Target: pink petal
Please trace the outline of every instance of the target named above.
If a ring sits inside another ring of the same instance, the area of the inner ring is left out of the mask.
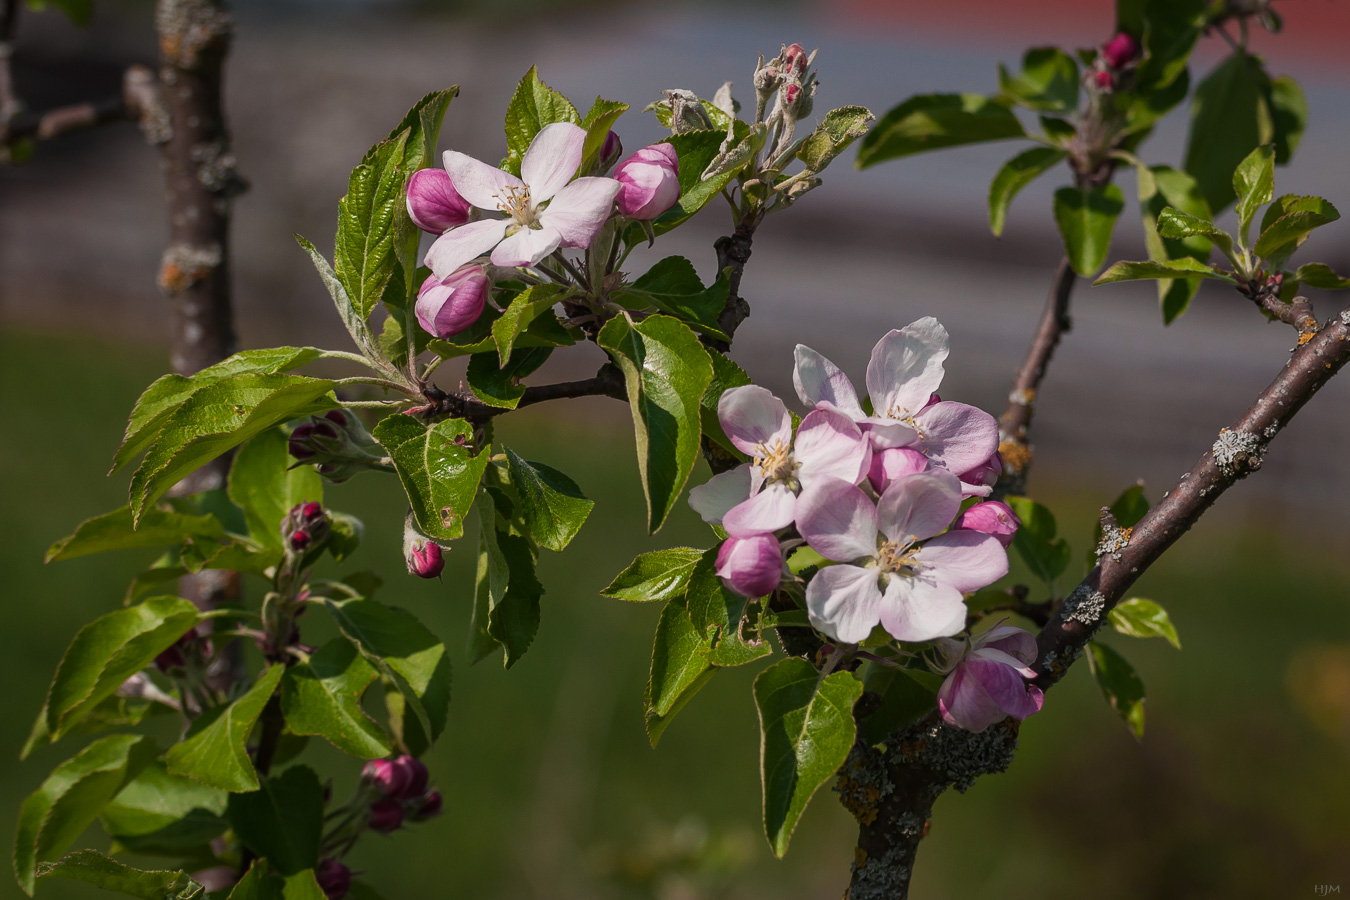
[[[964,511],[952,527],[959,529],[967,529],[993,535],[1005,549],[1011,544],[1021,523],[1010,507],[1000,501],[986,501],[977,504]]]
[[[1039,689],[1028,685],[1026,680],[1013,668],[1000,663],[974,658],[966,661],[964,665],[994,703],[1006,714],[1022,720],[1040,710],[1043,698]]]
[[[986,646],[970,652],[969,660],[981,660],[999,664],[1016,672],[1025,679],[1035,679],[1035,672],[1029,666],[1025,665],[1018,659],[1001,650]]]
[[[783,568],[783,558],[779,543],[772,535],[757,535],[743,538],[731,537],[720,547],[716,560],[716,574],[723,579],[730,590],[742,596],[752,598],[766,596],[777,587],[781,579]]]
[[[901,641],[923,642],[960,633],[965,628],[966,608],[960,592],[923,576],[915,577],[893,574],[886,588],[880,611],[881,623],[892,636]]]
[[[878,501],[877,510],[878,527],[890,540],[925,539],[946,530],[959,511],[961,502],[959,480],[946,470],[936,469],[898,478],[891,483]]]
[[[847,565],[824,567],[812,578],[807,587],[806,600],[808,615],[813,626],[836,641],[855,644],[865,640],[879,622],[879,607],[882,601],[875,570]]]
[[[751,466],[746,464],[714,476],[705,483],[690,490],[689,505],[709,524],[720,524],[728,511],[738,504],[748,499],[751,491]]]
[[[562,247],[587,248],[609,217],[620,185],[612,179],[599,177],[583,177],[562,188],[539,215],[539,220],[544,226],[558,230],[562,236]]]
[[[952,401],[943,401],[924,410],[913,418],[919,428],[925,454],[955,473],[965,472],[984,463],[998,448],[998,426],[993,416],[975,407]]]
[[[944,374],[943,364],[948,354],[948,335],[944,327],[933,317],[925,317],[899,330],[893,330],[881,339],[874,348],[867,371],[866,382],[876,415],[899,418],[919,412],[939,386]]]
[[[1023,629],[1002,624],[973,637],[973,645],[977,650],[987,647],[1000,650],[1016,659],[1021,663],[1028,666],[1035,662],[1038,652],[1035,636]]]
[[[1009,566],[1006,551],[993,536],[974,531],[956,530],[938,536],[925,543],[919,552],[918,559],[926,567],[924,571],[935,579],[963,593],[978,590],[991,584],[1007,574]]]
[[[472,205],[481,209],[495,211],[501,208],[498,195],[510,186],[522,191],[526,184],[515,176],[457,151],[444,151],[443,164],[456,191]]]
[[[821,477],[836,478],[856,484],[861,480],[870,463],[871,451],[870,444],[856,425],[844,415],[826,410],[815,410],[802,419],[796,436],[793,453],[800,466],[798,477],[803,487],[808,487]]]
[[[719,399],[718,415],[724,431],[735,447],[748,455],[754,456],[760,446],[772,448],[776,441],[787,447],[791,442],[791,418],[784,404],[768,390],[756,385],[745,385],[726,390]]]
[[[522,227],[514,234],[501,241],[493,251],[491,259],[495,265],[503,267],[532,266],[554,252],[561,244],[561,236],[556,229],[545,226],[537,229]]]
[[[797,497],[783,484],[770,484],[757,494],[733,507],[723,516],[722,526],[729,535],[740,537],[769,533],[788,526],[792,521]]]
[[[444,170],[436,168],[424,168],[413,173],[409,178],[406,195],[406,205],[410,218],[419,229],[439,235],[453,227],[465,224],[469,219],[470,204],[455,191],[448,174]]]
[[[803,491],[796,501],[796,520],[799,532],[811,547],[828,559],[845,562],[875,556],[877,551],[876,509],[871,500],[856,486],[846,481],[835,479],[822,479]]]
[[[427,252],[424,261],[432,270],[434,277],[444,280],[462,266],[495,247],[501,240],[509,221],[505,219],[488,219],[466,224],[450,230],[436,239]]]
[[[481,265],[465,265],[442,282],[432,275],[425,280],[419,291],[414,310],[419,323],[430,334],[444,339],[468,329],[482,314],[491,283]]]
[[[910,426],[892,419],[872,417],[864,420],[860,425],[868,436],[875,451],[894,448],[918,446],[918,432]]]
[[[808,347],[798,344],[795,350],[794,383],[797,393],[804,405],[814,408],[822,405],[834,409],[855,420],[866,418],[853,386],[845,374],[827,358]]]
[[[976,733],[984,731],[988,726],[1005,718],[1006,714],[994,701],[976,677],[963,662],[950,674],[939,690],[938,697],[938,708],[944,720],[952,726]]]
[[[553,197],[574,175],[581,163],[586,132],[576,124],[557,122],[545,126],[534,136],[521,161],[521,178],[530,188],[532,202],[539,204]]]
[[[869,468],[868,477],[871,485],[878,494],[883,493],[893,480],[921,472],[928,468],[928,459],[917,450],[906,448],[890,448],[880,451],[874,451]]]

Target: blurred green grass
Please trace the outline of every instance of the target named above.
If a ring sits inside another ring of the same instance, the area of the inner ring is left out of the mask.
[[[598,506],[566,555],[546,554],[539,573],[547,589],[541,631],[529,653],[508,673],[492,660],[470,667],[463,660],[475,552],[467,541],[451,551],[443,582],[422,583],[402,573],[399,526],[404,508],[395,484],[371,476],[328,489],[327,503],[367,522],[366,540],[350,567],[375,569],[387,583],[378,599],[410,609],[446,640],[456,663],[451,725],[428,761],[447,802],[443,817],[390,837],[366,837],[349,860],[387,898],[837,898],[853,855],[854,823],[826,790],[815,798],[784,862],[772,860],[759,829],[758,731],[749,686],[757,667],[720,673],[652,750],[642,729],[641,702],[657,608],[605,600],[596,593],[636,553],[659,546],[708,543],[707,529],[683,505],[659,536],[647,537],[630,435],[585,403],[524,411],[501,422],[496,436],[526,456],[569,472]],[[1350,560],[1310,525],[1306,534],[1283,534],[1217,511],[1139,583],[1138,592],[1168,606],[1186,649],[1107,636],[1135,664],[1149,688],[1148,733],[1135,743],[1106,707],[1081,664],[1022,731],[1022,746],[1011,772],[940,799],[914,884],[914,897],[1236,897],[1302,896],[1314,884],[1350,883]],[[6,690],[0,756],[14,762],[64,645],[81,623],[117,605],[127,582],[149,555],[106,555],[43,567],[42,551],[83,519],[123,503],[126,475],[103,476],[134,398],[166,365],[162,349],[32,333],[0,333],[0,387],[9,415],[0,455],[6,482],[0,512],[0,565],[6,621],[0,640]],[[77,751],[79,738],[0,769],[0,841],[11,842],[18,805],[56,763]],[[1039,472],[1036,494],[1055,509],[1080,559],[1096,508],[1112,498]],[[308,757],[344,797],[360,765],[315,740]],[[81,885],[51,883],[39,891],[52,899],[104,896]],[[106,850],[106,839],[92,829],[86,840]]]

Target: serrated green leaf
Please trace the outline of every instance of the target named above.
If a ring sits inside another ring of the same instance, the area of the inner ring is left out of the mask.
[[[581,171],[590,172],[609,133],[620,116],[630,108],[629,104],[618,101],[610,101],[597,97],[589,111],[585,115],[581,124],[586,130],[586,137],[583,146],[583,159]]]
[[[309,256],[337,309],[342,320],[358,350],[375,365],[383,365],[385,358],[380,350],[378,341],[373,337],[366,317],[357,306],[335,270],[310,242],[299,234],[294,234],[296,240]]]
[[[568,122],[581,126],[582,119],[573,105],[560,93],[550,88],[539,79],[536,69],[533,65],[522,79],[508,105],[505,122],[508,152],[501,167],[515,175],[520,175],[520,163],[535,135],[546,125],[558,122]]]
[[[282,429],[274,428],[263,432],[246,444],[236,456],[231,466],[228,485],[228,496],[244,513],[250,536],[264,546],[282,549],[281,523],[295,505],[306,501],[323,502],[323,481],[312,466],[294,466],[288,450],[288,435]]]
[[[1091,671],[1106,700],[1121,718],[1135,739],[1141,739],[1144,733],[1145,717],[1144,707],[1145,695],[1144,685],[1132,666],[1117,652],[1105,644],[1092,642],[1088,644],[1087,660]]]
[[[863,692],[863,685],[851,672],[841,671],[824,677],[805,659],[789,657],[764,670],[754,681],[754,693],[761,726],[761,766],[764,828],[772,850],[779,859],[785,854],[792,833],[814,791],[834,776],[847,757],[857,735],[851,709]]]
[[[623,372],[634,423],[639,465],[648,509],[649,530],[654,533],[663,524],[680,495],[699,454],[701,400],[714,372],[705,350],[687,326],[668,316],[651,316],[635,324],[622,316],[611,319],[600,331],[597,342]]]
[[[499,364],[504,368],[511,354],[515,341],[539,315],[550,310],[552,306],[566,297],[569,293],[558,284],[533,285],[514,298],[501,315],[492,321],[491,332],[498,354]]]
[[[640,554],[600,592],[602,596],[629,601],[640,602],[664,601],[683,595],[693,570],[704,552],[694,548],[677,547]]]
[[[271,866],[284,875],[292,875],[317,865],[324,822],[324,788],[314,770],[306,766],[296,764],[278,775],[264,779],[258,791],[230,795],[228,803],[229,820],[240,842],[259,857],[266,858]]]
[[[1062,187],[1055,192],[1053,207],[1055,221],[1062,237],[1066,254],[1074,271],[1088,278],[1099,270],[1106,259],[1115,223],[1124,205],[1123,193],[1117,185],[1109,184],[1098,188]]]
[[[715,546],[703,552],[690,575],[685,594],[685,605],[695,630],[714,645],[723,634],[735,630],[743,615],[747,604],[747,599],[727,590],[716,573],[717,558],[720,547]]]
[[[554,551],[562,551],[582,527],[594,504],[582,494],[580,488],[565,474],[544,464],[526,461],[505,447],[510,479],[518,494],[529,536],[536,544]]]
[[[1233,175],[1233,189],[1236,195],[1240,232],[1244,246],[1249,246],[1248,235],[1250,224],[1258,209],[1272,200],[1274,185],[1274,153],[1272,144],[1257,147],[1238,164]]]
[[[1316,288],[1327,290],[1339,290],[1350,289],[1350,278],[1343,277],[1334,272],[1329,266],[1319,263],[1310,263],[1299,267],[1295,274],[1295,280]]]
[[[114,550],[177,546],[185,541],[200,538],[212,541],[225,541],[225,531],[218,519],[211,515],[195,516],[153,508],[146,511],[137,527],[133,526],[130,507],[122,507],[109,513],[88,519],[79,525],[73,534],[54,543],[46,552],[44,562],[72,559],[88,555]]]
[[[259,787],[258,778],[245,746],[249,734],[278,685],[285,667],[281,665],[272,665],[258,676],[257,680],[248,691],[227,705],[214,708],[197,719],[187,738],[170,748],[164,756],[168,773],[186,776],[206,785],[230,792],[256,791]]]
[[[473,502],[488,456],[485,451],[472,455],[472,427],[463,420],[447,420],[428,427],[410,415],[394,414],[378,423],[373,432],[375,439],[388,450],[408,498],[419,528],[431,539],[449,542],[463,535],[463,522]]]
[[[875,118],[868,108],[860,106],[846,106],[829,111],[816,128],[802,143],[797,152],[797,156],[810,172],[819,172],[825,168],[841,153],[856,140],[865,135]]]
[[[1013,541],[1013,546],[1036,577],[1050,585],[1063,573],[1070,559],[1070,549],[1065,539],[1057,537],[1057,526],[1053,515],[1047,507],[1025,497],[1007,497],[1006,501],[1022,523]]]
[[[435,164],[439,132],[445,114],[451,101],[458,95],[458,85],[430,92],[419,99],[399,123],[390,131],[387,140],[394,140],[406,129],[409,133],[405,147],[403,167],[409,173],[430,164]],[[374,153],[380,145],[376,145],[367,155]]]
[[[1130,598],[1120,603],[1109,612],[1108,618],[1115,630],[1127,636],[1139,638],[1163,638],[1175,648],[1181,650],[1178,633],[1165,609],[1156,602],[1142,598]]]
[[[38,877],[53,876],[88,883],[105,890],[145,900],[193,900],[202,896],[203,886],[192,879],[185,871],[139,870],[125,865],[94,850],[79,850],[65,856],[55,863],[43,863],[38,869]]]
[[[1233,278],[1188,257],[1167,262],[1145,261],[1123,261],[1115,263],[1099,276],[1092,284],[1097,285],[1134,280],[1144,280],[1195,276],[1217,280],[1231,285],[1237,283]]]
[[[408,135],[406,131],[377,145],[351,173],[348,192],[339,202],[339,216],[334,255],[334,269],[363,324],[379,301],[396,265],[394,249],[396,215],[404,205],[404,189],[407,173],[402,164]]]
[[[100,818],[105,831],[114,838],[118,846],[129,852],[156,855],[186,855],[222,834],[229,824],[224,817],[228,794],[184,777],[169,774],[160,761],[154,761],[148,765],[104,807]]]
[[[721,271],[713,284],[705,289],[690,260],[677,256],[664,258],[636,280],[618,299],[622,304],[625,297],[634,296],[683,321],[695,330],[722,340],[728,339],[719,322],[719,318],[724,310],[730,289],[729,276],[727,270]]]
[[[1239,51],[1230,55],[1197,86],[1192,104],[1190,133],[1183,168],[1195,177],[1215,215],[1235,200],[1231,176],[1239,164],[1254,148],[1272,141],[1273,132],[1269,108],[1263,96],[1269,81],[1258,58]]]
[[[476,354],[471,358],[466,371],[466,379],[475,396],[488,405],[510,409],[515,408],[527,390],[520,380],[531,374],[546,362],[552,351],[552,347],[533,347],[513,350],[505,364],[499,366],[496,352]]]
[[[1264,226],[1254,249],[1255,254],[1265,260],[1282,263],[1304,242],[1313,230],[1340,218],[1339,213],[1333,205],[1320,197],[1297,198],[1298,202],[1293,210]]]
[[[1157,226],[1160,236],[1165,238],[1180,239],[1195,237],[1204,237],[1227,256],[1231,256],[1233,242],[1230,236],[1211,222],[1185,213],[1171,207],[1167,207],[1162,210],[1157,219]]]
[[[988,201],[991,232],[996,236],[1001,236],[1006,219],[1007,211],[1014,196],[1024,187],[1040,175],[1067,157],[1067,151],[1058,148],[1038,146],[1022,152],[1005,163],[996,174],[990,186]]]
[[[338,637],[317,650],[306,662],[290,666],[282,680],[281,706],[287,725],[294,734],[322,736],[340,750],[363,760],[388,756],[391,751],[387,735],[362,709],[361,700],[366,691],[379,677],[379,673],[357,650],[349,640]]]
[[[644,702],[649,740],[654,748],[673,717],[712,676],[712,668],[702,653],[712,648],[711,639],[696,629],[690,619],[684,597],[678,596],[668,601],[658,621],[653,645],[652,662]]]
[[[998,69],[1000,90],[1003,96],[1029,109],[1040,111],[1070,112],[1077,110],[1080,81],[1077,62],[1057,47],[1040,47],[1027,50],[1023,58],[1021,74],[1013,77],[1001,64]]]
[[[862,168],[915,153],[974,143],[1025,137],[1025,132],[1014,114],[1005,106],[984,96],[973,94],[929,94],[911,97],[885,114],[861,141],[857,165]]]

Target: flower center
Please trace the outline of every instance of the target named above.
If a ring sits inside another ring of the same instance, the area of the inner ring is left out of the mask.
[[[756,445],[753,465],[758,468],[766,481],[787,483],[793,480],[799,465],[793,458],[790,447],[783,443],[781,439],[775,439],[771,447],[761,443]]]
[[[498,208],[512,217],[518,224],[529,227],[536,227],[538,223],[531,199],[530,190],[528,185],[519,186],[509,185],[493,196],[498,202]]]
[[[883,541],[879,546],[876,557],[880,574],[894,574],[913,575],[922,565],[918,559],[918,549],[911,538],[901,541]]]

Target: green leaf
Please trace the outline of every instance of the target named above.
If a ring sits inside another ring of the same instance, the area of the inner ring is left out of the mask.
[[[277,776],[264,779],[259,790],[248,793],[233,794],[229,797],[228,812],[230,822],[241,843],[284,875],[292,875],[317,865],[324,822],[324,788],[314,770],[306,766],[296,764]]]
[[[184,777],[169,774],[160,761],[154,761],[148,765],[104,807],[101,816],[102,825],[120,848],[128,852],[161,855],[186,855],[205,845],[224,832],[228,824],[224,817],[228,794]]]
[[[597,97],[592,106],[583,119],[582,125],[586,130],[586,137],[583,146],[583,159],[581,172],[590,172],[598,157],[606,138],[619,117],[630,108],[629,104],[617,101],[610,101]]]
[[[386,733],[362,710],[361,699],[366,691],[379,677],[378,671],[361,655],[350,641],[338,637],[317,650],[306,662],[290,666],[282,680],[281,706],[287,725],[294,734],[322,736],[340,750],[362,759],[386,757],[391,751]]]
[[[94,850],[79,850],[65,856],[55,863],[44,863],[39,866],[38,877],[54,876],[92,884],[102,889],[145,900],[194,900],[202,895],[203,887],[183,871],[153,870],[142,870],[129,867]]]
[[[515,297],[501,315],[492,322],[491,328],[493,340],[498,352],[499,363],[505,368],[516,339],[541,314],[549,311],[553,305],[562,300],[569,293],[558,285],[544,284],[530,287]]]
[[[390,132],[387,139],[391,141],[397,138],[405,129],[409,131],[403,159],[404,170],[411,172],[437,162],[436,152],[441,124],[450,103],[458,94],[459,86],[452,86],[446,89],[432,91],[422,97]],[[366,154],[370,157],[382,145],[377,145]]]
[[[1144,58],[1136,71],[1135,80],[1136,90],[1153,91],[1165,88],[1184,75],[1189,58],[1206,22],[1206,0],[1145,0],[1141,5],[1141,15],[1134,21],[1120,24],[1119,28],[1136,36],[1143,35]]]
[[[133,525],[130,507],[122,508],[87,520],[79,525],[73,534],[56,542],[47,550],[44,562],[66,560],[113,550],[176,546],[195,537],[220,542],[226,539],[225,531],[218,519],[211,515],[195,516],[151,508],[142,517],[138,527]]]
[[[228,487],[228,496],[244,513],[250,536],[264,546],[283,549],[280,525],[294,505],[308,501],[321,502],[323,498],[323,482],[312,466],[292,466],[293,461],[288,452],[289,435],[281,429],[274,428],[265,431],[247,443],[236,456],[231,466]]]
[[[285,667],[281,665],[272,665],[262,673],[248,691],[227,705],[214,708],[195,720],[187,738],[169,749],[165,755],[166,769],[171,774],[183,775],[209,786],[232,792],[258,791],[259,782],[245,745],[250,732],[279,683]]]
[[[1143,485],[1136,484],[1122,492],[1110,506],[1109,510],[1119,526],[1123,528],[1133,528],[1144,516],[1150,510],[1150,505],[1145,496]]]
[[[1272,141],[1273,134],[1270,111],[1264,98],[1264,91],[1269,81],[1259,59],[1239,51],[1230,55],[1197,86],[1191,110],[1191,128],[1183,167],[1195,177],[1212,210],[1217,214],[1235,200],[1232,173],[1254,148]]]
[[[1324,264],[1318,263],[1311,263],[1299,267],[1295,274],[1295,280],[1315,288],[1327,290],[1339,290],[1350,289],[1350,278],[1342,277]]]
[[[842,765],[854,743],[856,731],[851,709],[863,692],[863,685],[851,672],[842,671],[823,677],[808,661],[796,657],[785,659],[764,670],[754,681],[754,693],[761,726],[761,767],[765,832],[775,856],[782,858],[802,812],[818,787],[832,778]]]
[[[520,82],[507,108],[505,123],[508,153],[501,167],[515,175],[520,175],[520,165],[524,154],[537,133],[546,125],[558,122],[568,122],[581,126],[582,119],[573,105],[561,94],[550,88],[539,79],[536,69],[533,65]]]
[[[1237,210],[1243,246],[1249,246],[1248,235],[1250,223],[1260,207],[1270,202],[1273,196],[1274,178],[1274,154],[1272,145],[1263,145],[1257,147],[1239,163],[1233,174],[1233,189],[1237,198]]]
[[[1003,66],[999,66],[1000,91],[1004,98],[1030,109],[1040,111],[1072,112],[1077,110],[1080,81],[1077,62],[1057,47],[1030,48],[1023,57],[1021,73],[1015,77],[1010,75]]]
[[[602,596],[623,600],[641,602],[663,601],[683,596],[693,570],[703,554],[699,549],[684,547],[678,547],[640,554],[600,592]]]
[[[1308,117],[1307,103],[1301,88],[1293,79],[1285,75],[1271,80],[1265,98],[1269,107],[1272,122],[1275,164],[1286,165],[1291,159],[1301,141]]]
[[[713,366],[713,376],[701,399],[700,418],[704,435],[738,460],[745,458],[744,454],[732,443],[723,430],[718,413],[718,404],[722,395],[729,388],[752,384],[750,377],[734,361],[714,350],[706,350]]]
[[[402,165],[408,133],[404,132],[376,146],[351,173],[348,192],[340,201],[338,227],[335,240],[334,269],[354,306],[355,312],[364,322],[378,303],[397,263],[394,252],[396,214],[404,207],[404,186],[407,174]]]
[[[861,141],[857,165],[862,168],[915,153],[974,143],[1025,137],[1025,132],[1013,113],[998,101],[974,94],[929,94],[912,97],[885,114],[876,125]]]
[[[114,735],[94,742],[74,757],[58,766],[35,792],[24,799],[16,828],[14,866],[16,876],[25,893],[32,897],[39,862],[55,859],[96,819],[104,806],[156,756],[157,748],[150,738],[137,735]]]
[[[529,462],[516,455],[509,447],[505,447],[511,482],[519,496],[529,538],[539,545],[555,551],[562,551],[582,527],[595,503],[582,494],[580,488],[564,473],[540,463]]]
[[[1234,278],[1187,257],[1167,262],[1145,261],[1122,261],[1115,263],[1099,276],[1092,284],[1097,285],[1134,280],[1143,280],[1173,278],[1195,276],[1217,280],[1231,285],[1236,284]]]
[[[425,347],[444,359],[448,359],[484,353],[500,352],[492,329],[500,315],[489,306],[471,327],[447,340],[429,339]],[[537,314],[524,330],[512,343],[512,350],[535,347],[554,347],[574,344],[582,334],[579,328],[568,329],[563,327],[555,315],[548,314]]]
[[[868,108],[860,106],[846,106],[829,111],[816,128],[802,143],[797,152],[797,156],[805,165],[807,170],[817,173],[824,169],[841,153],[856,140],[865,135],[875,118]]]
[[[419,528],[430,538],[440,541],[455,540],[463,534],[463,522],[473,502],[488,456],[484,451],[472,455],[472,427],[464,420],[447,420],[428,427],[411,416],[396,413],[379,422],[373,432],[374,438],[389,452],[408,498]]]
[[[699,632],[691,622],[684,596],[671,598],[663,609],[656,628],[649,679],[644,696],[645,718],[650,743],[654,748],[673,718],[711,678],[714,671],[703,653],[713,647],[705,632]]]
[[[988,202],[991,232],[996,236],[1001,236],[1006,219],[1007,211],[1014,196],[1024,187],[1037,177],[1067,157],[1067,152],[1059,148],[1036,146],[1021,153],[1011,159],[1000,168],[990,185]]]
[[[713,645],[723,634],[736,631],[747,604],[747,599],[727,590],[716,573],[716,568],[719,545],[705,550],[691,573],[685,595],[685,605],[694,628]]]
[[[1063,239],[1066,253],[1074,270],[1085,277],[1090,277],[1100,269],[1107,255],[1114,225],[1124,205],[1123,193],[1117,185],[1110,184],[1102,187],[1091,189],[1064,187],[1055,191],[1053,207],[1055,221]]]
[[[712,364],[697,337],[684,324],[665,316],[650,316],[636,325],[622,316],[611,319],[600,331],[597,342],[623,371],[633,418],[639,465],[649,514],[649,530],[654,533],[663,524],[680,495],[699,454],[701,400],[713,374]]]
[[[1141,598],[1130,598],[1120,603],[1109,612],[1108,618],[1115,630],[1127,636],[1139,638],[1163,638],[1175,648],[1181,650],[1178,633],[1165,609],[1154,601]]]
[[[287,420],[326,411],[337,406],[331,395],[334,381],[289,375],[254,373],[212,383],[196,391],[166,419],[132,479],[130,489],[130,503],[135,521],[174,484],[196,469],[259,434]]]
[[[683,257],[674,256],[663,259],[636,280],[623,295],[634,295],[685,322],[698,331],[723,340],[728,336],[722,331],[719,319],[725,308],[730,289],[729,277],[726,271],[721,272],[713,285],[705,289],[691,262]]]
[[[1006,501],[1022,523],[1013,541],[1013,546],[1035,576],[1050,586],[1063,573],[1070,559],[1070,549],[1065,539],[1057,537],[1057,526],[1053,515],[1048,508],[1025,497],[1006,497]]]
[[[227,900],[283,900],[281,879],[269,872],[268,861],[264,859],[257,859],[252,862],[247,872],[230,891]]]
[[[61,11],[75,26],[84,27],[90,23],[94,9],[94,0],[27,0],[27,7],[35,11],[42,11],[50,7]]]
[[[474,621],[471,628],[471,652],[476,663],[500,646],[505,650],[504,665],[509,669],[524,654],[534,639],[540,619],[540,601],[544,592],[535,575],[535,550],[525,538],[502,531],[497,524],[497,505],[491,493],[487,492],[480,498],[480,553]]]
[[[1141,739],[1144,732],[1145,716],[1144,706],[1145,698],[1144,686],[1134,669],[1120,654],[1105,644],[1092,642],[1088,644],[1087,660],[1091,671],[1106,700],[1121,718],[1128,729],[1137,739]]]
[[[1188,257],[1206,265],[1212,250],[1211,241],[1204,237],[1165,238],[1158,233],[1158,216],[1169,206],[1203,221],[1211,221],[1209,208],[1194,179],[1187,173],[1163,165],[1149,168],[1136,167],[1139,200],[1146,244],[1151,259],[1160,262]],[[1169,324],[1186,310],[1202,282],[1197,278],[1174,279],[1166,278],[1158,281],[1159,301],[1165,324]]]
[[[504,365],[499,366],[496,353],[475,354],[470,360],[466,373],[466,378],[475,396],[484,403],[497,407],[514,409],[527,390],[520,380],[531,374],[546,362],[552,351],[552,347],[534,347],[514,350]]]
[[[1228,234],[1208,220],[1189,215],[1171,207],[1167,207],[1162,210],[1157,219],[1157,227],[1159,235],[1164,238],[1181,239],[1192,237],[1202,237],[1208,240],[1228,257],[1232,255],[1232,239]]]
[[[378,341],[372,336],[366,316],[356,304],[334,269],[309,241],[298,234],[294,234],[295,239],[307,253],[335,304],[341,318],[358,350],[373,363],[380,365],[384,360]]]
[[[312,870],[307,869],[286,877],[282,893],[282,900],[327,900],[327,895],[319,885],[316,873]],[[359,900],[356,894],[349,891],[347,896],[355,900]]]
[[[125,680],[150,664],[157,655],[175,642],[199,621],[200,613],[189,601],[174,597],[154,597],[140,604],[111,612],[84,626],[73,639],[56,671],[45,702],[21,755],[25,757],[35,749],[69,734],[82,718],[115,692]]]
[[[881,698],[874,710],[861,720],[864,740],[874,744],[883,740],[890,734],[918,720],[936,709],[937,701],[936,696],[943,679],[924,669],[899,669],[887,666],[869,665],[864,682],[865,689]]]
[[[1340,218],[1340,214],[1331,203],[1316,197],[1294,198],[1293,210],[1276,218],[1267,225],[1263,223],[1263,229],[1254,249],[1256,255],[1268,261],[1284,261],[1304,242],[1313,230]]]
[[[370,663],[395,685],[414,714],[422,733],[421,742],[427,746],[439,737],[445,728],[451,689],[451,664],[443,643],[412,614],[400,608],[386,606],[372,600],[358,598],[340,602],[324,601],[342,634],[350,640]],[[420,746],[413,754],[418,756],[425,746]]]

